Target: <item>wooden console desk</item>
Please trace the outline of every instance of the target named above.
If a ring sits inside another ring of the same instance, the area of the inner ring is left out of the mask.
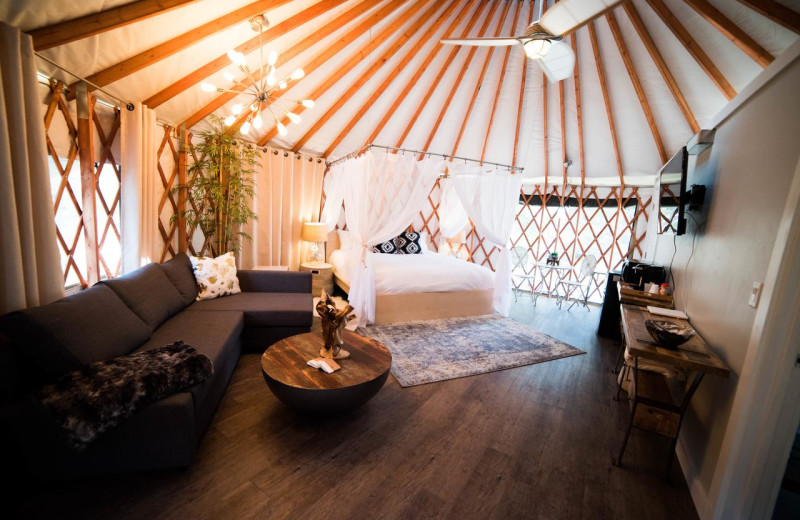
[[[683,417],[691,399],[705,374],[715,374],[726,378],[730,375],[728,367],[710,348],[700,335],[696,334],[688,341],[676,349],[670,349],[658,346],[647,331],[644,323],[645,319],[660,319],[686,326],[690,323],[686,320],[651,315],[644,306],[621,304],[623,333],[627,351],[633,359],[633,381],[629,383],[630,419],[619,454],[613,461],[613,465],[620,465],[631,431],[634,427],[657,433],[672,439],[666,469],[669,474]],[[639,369],[639,358],[655,361],[690,372],[690,378],[680,399],[674,399],[664,377],[659,374]]]

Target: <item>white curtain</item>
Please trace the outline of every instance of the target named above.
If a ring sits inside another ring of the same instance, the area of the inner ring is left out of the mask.
[[[122,257],[122,272],[126,273],[150,262],[159,262],[164,244],[158,230],[159,214],[158,209],[159,197],[163,195],[163,188],[157,169],[157,147],[160,129],[157,125],[155,112],[136,101],[134,111],[121,110],[121,204],[120,208]]]
[[[495,272],[494,305],[496,311],[505,317],[509,315],[512,284],[511,275],[511,264],[508,244],[518,205],[522,179],[520,174],[513,174],[509,171],[493,170],[483,170],[477,166],[471,166],[451,176],[460,199],[469,217],[473,222],[479,234],[496,246],[500,248],[500,256]]]
[[[326,222],[328,233],[334,230],[339,220],[343,205],[345,189],[347,178],[346,173],[341,166],[344,163],[339,163],[331,168],[325,176],[324,184],[325,202],[320,218],[320,222]]]
[[[440,180],[441,196],[439,210],[439,228],[443,243],[449,238],[453,237],[467,226],[469,218],[460,200],[452,179],[450,178],[444,178]],[[455,169],[449,165],[451,173],[460,169]]]
[[[420,210],[431,190],[443,165],[442,161],[429,159],[419,161],[413,156],[399,155],[373,149],[358,157],[335,166],[346,177],[344,197],[346,224],[356,242],[361,244],[362,268],[357,269],[350,283],[349,303],[354,307],[357,318],[353,326],[374,322],[375,310],[375,282],[370,247],[395,237],[408,227]]]
[[[30,36],[7,24],[0,22],[0,158],[0,315],[16,310],[45,304],[64,296],[64,281],[56,235],[43,118],[36,77],[37,70]]]
[[[306,245],[301,240],[302,222],[318,220],[323,178],[325,167],[324,161],[316,157],[297,154],[278,149],[268,148],[262,156],[261,169],[255,176],[255,197],[252,205],[258,219],[245,226],[244,231],[252,237],[252,241],[242,240],[241,268],[248,269],[258,266],[286,266],[295,271],[307,254]]]

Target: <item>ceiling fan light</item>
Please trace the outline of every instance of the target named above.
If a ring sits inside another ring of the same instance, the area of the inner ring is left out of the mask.
[[[232,105],[231,110],[231,111],[234,115],[238,115],[242,113],[243,107],[242,105],[237,103],[237,104]]]
[[[281,122],[277,122],[276,127],[277,125],[278,132],[281,136],[285,136],[289,133],[288,132],[287,128]]]
[[[304,77],[304,73],[303,69],[299,68],[294,71],[291,75],[291,79],[294,80],[298,80]]]
[[[201,82],[201,89],[204,91],[208,92],[212,92],[216,91],[216,87],[212,84],[207,82],[203,82],[202,84]]]
[[[304,107],[308,108],[312,108],[315,106],[315,102],[313,100],[309,99],[304,99],[306,100],[302,100],[301,103]]]
[[[299,124],[301,121],[301,117],[298,115],[292,112],[288,112],[287,115],[291,122],[295,124]]]
[[[263,122],[262,118],[260,114],[257,114],[253,120],[252,126],[257,129],[258,129],[262,128]]]
[[[524,51],[528,58],[536,60],[545,57],[551,46],[551,40],[533,39],[524,43]]]
[[[240,132],[245,135],[249,134],[250,127],[251,125],[249,121],[245,121],[242,125],[240,129]]]
[[[230,115],[224,119],[224,124],[229,127],[233,125],[235,123],[236,119],[237,118],[233,115]]]

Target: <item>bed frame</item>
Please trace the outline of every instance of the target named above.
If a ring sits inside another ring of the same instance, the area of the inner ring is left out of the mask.
[[[375,324],[383,324],[400,322],[486,315],[494,313],[493,302],[493,289],[476,290],[416,293],[382,294],[376,294]],[[329,234],[327,245],[327,251],[332,251],[339,248],[338,236],[335,231]],[[349,294],[350,290],[349,284],[337,276],[334,271],[334,280],[337,286]]]

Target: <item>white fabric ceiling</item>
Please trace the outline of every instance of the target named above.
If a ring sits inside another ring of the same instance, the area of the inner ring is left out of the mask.
[[[290,126],[287,138],[272,138],[271,145],[290,149],[406,31],[409,39],[300,147],[300,152],[322,155],[387,77],[395,78],[328,156],[334,158],[361,148],[430,52],[441,47],[373,143],[422,150],[443,110],[445,115],[427,150],[481,159],[487,128],[491,124],[484,160],[512,164],[524,57],[521,47],[513,47],[504,70],[505,49],[477,48],[470,63],[465,62],[471,48],[461,48],[404,141],[399,139],[453,48],[437,42],[448,33],[459,37],[484,1],[452,0],[458,4],[430,39],[422,37],[451,3],[439,0],[369,1],[364,12],[280,67],[279,76],[304,66],[382,8],[392,3],[394,11],[382,21],[374,23],[291,89],[286,97],[298,99],[308,96],[387,27],[393,28],[389,38],[362,59],[316,100],[316,108],[304,111],[302,124]],[[83,78],[253,2],[249,0],[199,0],[150,18],[88,38],[45,50],[41,53]],[[606,77],[626,183],[649,178],[663,163],[607,21],[602,17],[594,23]],[[548,147],[547,175],[550,182],[560,183],[563,175],[558,83],[547,86],[547,136],[543,131],[543,75],[537,66],[528,60],[516,161],[529,181],[544,179],[544,140]],[[616,159],[588,28],[576,31],[586,183],[619,182]],[[245,20],[105,87],[108,92],[123,99],[142,101],[194,70],[255,36]],[[645,0],[632,1],[702,128],[728,101]],[[693,134],[639,36],[621,6],[614,11],[668,154],[674,153]],[[738,92],[764,69],[682,0],[663,0]],[[0,2],[0,19],[28,31],[124,4],[131,0],[84,0],[78,3],[49,0]],[[797,35],[734,0],[708,0],[775,57],[796,41]],[[264,47],[282,52],[307,38],[318,38],[318,31],[363,2],[347,0],[270,42]],[[534,6],[527,0],[511,0],[506,19],[499,20],[506,0],[491,0],[469,33],[475,37],[494,1],[500,2],[485,34],[494,36],[498,23],[503,23],[501,35],[522,33]],[[179,125],[218,95],[202,91],[197,83],[154,109],[161,120]],[[567,171],[571,182],[580,183],[578,123],[574,78],[564,81],[566,157],[574,163]],[[295,0],[268,11],[267,16],[273,27],[321,1]],[[488,53],[491,60],[471,111],[466,113]],[[41,72],[72,83],[74,79],[41,60]],[[401,71],[393,71],[399,62],[419,45],[417,54]],[[405,11],[418,6],[422,7],[401,26],[393,26]],[[247,137],[257,142],[274,127],[266,123],[260,135],[253,132]],[[452,22],[467,5],[471,10],[456,28]],[[206,79],[218,85],[226,85],[221,71]],[[779,0],[792,9],[800,12],[800,0]],[[258,51],[246,56],[251,66],[259,65]],[[215,112],[225,116],[235,100]],[[463,125],[465,130],[457,149],[453,147]],[[443,105],[454,87],[456,91],[449,106]],[[498,101],[493,120],[489,121],[496,94]],[[519,19],[515,29],[511,24],[516,12]],[[465,67],[461,83],[454,82]],[[503,73],[502,89],[496,90]]]

